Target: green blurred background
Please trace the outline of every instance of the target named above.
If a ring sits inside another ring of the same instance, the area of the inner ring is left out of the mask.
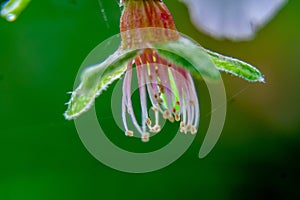
[[[190,23],[187,8],[178,1],[170,0],[165,1],[173,15],[179,31],[195,39],[206,48],[245,60],[259,67],[266,77],[267,84],[248,83],[238,78],[223,74],[228,97],[228,110],[224,130],[219,141],[211,153],[204,159],[198,159],[198,152],[209,123],[209,99],[205,85],[201,80],[195,80],[201,103],[202,119],[196,140],[185,154],[178,160],[162,170],[144,174],[130,174],[117,171],[105,166],[90,155],[81,142],[76,131],[73,121],[66,121],[62,114],[66,108],[64,104],[71,97],[66,93],[72,90],[77,71],[88,53],[99,43],[118,32],[119,19],[121,10],[115,0],[101,2],[105,11],[106,21],[97,0],[52,0],[40,1],[34,0],[16,22],[10,23],[0,19],[0,137],[0,200],[34,199],[214,199],[300,199],[300,174],[298,161],[300,157],[300,83],[299,79],[300,47],[300,1],[291,0],[267,26],[259,32],[253,41],[237,43],[215,40],[201,33]],[[99,121],[111,132],[110,139],[119,146],[136,152],[161,148],[175,135],[162,133],[146,144],[137,139],[126,138],[114,124],[109,105],[112,89],[110,89],[97,99],[96,105]],[[167,124],[171,131],[173,126]]]

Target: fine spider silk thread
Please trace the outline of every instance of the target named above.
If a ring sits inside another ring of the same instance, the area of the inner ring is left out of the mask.
[[[99,5],[102,16],[105,22],[107,28],[108,28],[109,30],[110,26],[108,22],[108,18],[106,14],[106,12],[102,3],[102,0],[98,0]]]

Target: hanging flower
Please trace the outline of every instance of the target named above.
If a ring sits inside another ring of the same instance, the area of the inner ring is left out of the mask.
[[[180,121],[180,131],[184,133],[189,133],[196,134],[200,115],[197,95],[191,74],[204,76],[210,79],[219,79],[219,69],[241,77],[249,81],[263,81],[263,76],[257,69],[250,65],[239,60],[223,56],[205,49],[200,46],[196,43],[180,35],[175,26],[174,21],[169,11],[165,5],[161,0],[124,0],[120,2],[124,7],[121,18],[120,27],[122,41],[118,50],[103,62],[97,65],[90,67],[83,72],[81,79],[81,84],[73,93],[64,116],[68,119],[72,119],[77,117],[89,109],[94,102],[95,98],[105,90],[109,84],[118,79],[125,73],[123,84],[122,109],[122,117],[126,136],[133,136],[133,131],[128,128],[126,115],[129,114],[132,122],[135,128],[141,135],[142,141],[148,141],[150,132],[158,133],[161,128],[159,124],[159,115],[172,122],[176,121]],[[131,85],[133,73],[132,72],[133,67],[135,67],[138,80],[142,118],[140,125],[136,118],[133,109],[133,104],[131,98]],[[152,109],[155,114],[155,119],[149,119],[147,101],[147,96],[149,97]]]

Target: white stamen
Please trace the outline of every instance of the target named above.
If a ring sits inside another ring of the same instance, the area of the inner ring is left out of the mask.
[[[146,85],[145,77],[143,72],[148,70],[146,64],[145,66],[141,57],[139,57],[139,63],[141,65],[137,65],[136,69],[137,69],[138,82],[140,95],[141,108],[142,112],[142,128],[144,133],[146,130],[146,119],[148,118],[147,105],[146,92],[145,83]]]
[[[124,86],[123,89],[124,90],[123,93],[125,100],[128,112],[131,117],[132,122],[136,129],[142,134],[143,132],[138,124],[134,114],[131,98],[131,89],[132,71],[132,62],[128,64],[127,69],[126,75],[127,75],[126,79],[124,79],[123,86]],[[125,119],[125,123],[126,121],[126,116],[124,120],[123,118],[123,123]],[[125,127],[125,124],[124,125]]]

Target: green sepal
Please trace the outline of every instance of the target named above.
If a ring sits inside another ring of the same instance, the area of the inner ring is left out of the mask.
[[[109,84],[118,79],[123,75],[127,67],[127,63],[134,58],[137,54],[139,50],[125,50],[121,51],[117,51],[109,57],[103,62],[94,66],[87,68],[83,73],[81,77],[81,83],[73,93],[72,91],[72,96],[68,104],[68,108],[64,115],[66,119],[72,119],[77,117],[88,110],[93,104],[96,97],[100,95],[102,91],[106,89]]]
[[[229,57],[204,49],[208,54],[214,63],[217,68],[221,71],[224,71],[244,79],[251,82],[264,82],[264,77],[263,75],[258,69],[251,65],[247,63],[234,58]]]
[[[196,43],[190,40],[183,37],[181,37],[175,41],[169,41],[167,42],[154,44],[153,47],[158,53],[161,56],[170,62],[174,64],[184,68],[191,72],[194,75],[200,75],[213,80],[220,78],[220,74],[214,63],[210,58],[208,54],[203,49],[203,48]]]
[[[11,22],[15,21],[18,17],[28,5],[29,4],[31,0],[11,0],[6,3],[4,3],[4,5],[2,9],[1,10],[1,16],[7,20],[7,21]]]

